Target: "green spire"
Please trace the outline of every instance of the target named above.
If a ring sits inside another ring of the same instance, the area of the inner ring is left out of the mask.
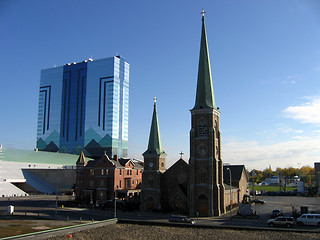
[[[156,98],[154,98],[154,106],[153,115],[150,132],[148,148],[143,154],[163,154],[164,152],[162,149],[161,143],[160,132],[159,128],[157,112],[156,105]]]
[[[203,10],[202,23],[202,30],[201,41],[200,52],[199,63],[198,76],[197,87],[196,100],[195,105],[193,109],[205,109],[209,108],[213,109],[217,109],[215,102],[212,81],[209,53],[207,40],[205,24],[204,12]]]

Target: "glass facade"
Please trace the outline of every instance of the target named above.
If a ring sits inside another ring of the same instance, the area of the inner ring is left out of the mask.
[[[42,70],[41,75],[39,98],[37,141],[37,147],[39,150],[55,152],[57,151],[78,154],[82,151],[89,157],[100,157],[106,152],[111,158],[114,154],[120,157],[127,157],[128,147],[128,122],[129,100],[129,74],[130,66],[120,55],[108,58],[91,61],[86,61],[79,63],[68,64],[62,67],[58,67]]]

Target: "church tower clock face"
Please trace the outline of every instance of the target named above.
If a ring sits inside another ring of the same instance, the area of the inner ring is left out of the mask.
[[[205,156],[207,153],[207,148],[204,144],[200,144],[202,145],[199,145],[197,150],[200,156]]]

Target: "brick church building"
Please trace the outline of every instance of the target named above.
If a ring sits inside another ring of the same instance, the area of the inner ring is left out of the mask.
[[[188,163],[181,158],[172,166],[167,171],[165,166],[166,154],[162,148],[161,143],[159,126],[155,98],[148,148],[143,154],[144,160],[144,170],[142,176],[141,203],[140,207],[142,211],[148,211],[155,210],[180,212],[192,216],[218,216],[226,212],[227,200],[230,202],[230,191],[225,191],[225,187],[223,173],[223,162],[221,158],[221,139],[219,118],[220,112],[216,105],[214,95],[205,23],[204,13],[203,11],[202,22],[202,30],[197,85],[196,98],[194,107],[190,110],[191,114],[190,147],[190,159]],[[247,178],[243,167],[236,171],[243,171],[237,175],[243,175],[242,191],[239,187],[231,189],[232,194],[233,203],[240,201],[245,193]]]

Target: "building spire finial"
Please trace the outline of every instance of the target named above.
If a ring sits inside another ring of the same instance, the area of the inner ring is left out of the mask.
[[[156,104],[157,98],[158,97],[154,97],[154,104]]]
[[[204,16],[206,12],[204,9],[203,9],[201,13],[203,17],[204,17]]]

